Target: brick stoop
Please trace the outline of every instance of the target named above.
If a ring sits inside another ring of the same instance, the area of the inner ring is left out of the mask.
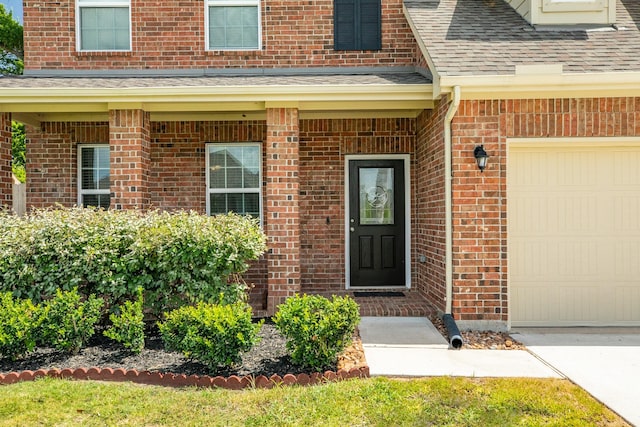
[[[282,377],[278,375],[273,375],[269,377],[262,375],[256,377],[246,376],[215,377],[166,373],[94,367],[90,368],[38,370],[32,371],[13,372],[5,374],[0,374],[0,384],[6,385],[24,381],[32,381],[42,377],[100,381],[123,382],[170,387],[199,387],[222,388],[236,390],[247,388],[270,388],[280,385],[312,385],[357,378],[369,378],[369,368],[365,366],[348,370],[328,371],[323,373],[301,374],[287,374]]]
[[[355,296],[360,291],[322,292],[309,292],[309,294],[322,295],[329,298],[333,295],[342,296],[347,295],[353,298],[359,304],[361,316],[388,317],[428,317],[437,314],[437,310],[421,295],[416,292],[408,290],[388,289],[382,289],[378,290],[367,290],[368,296]],[[393,294],[399,293],[403,296],[387,296]]]
[[[323,292],[311,291],[306,293],[310,295],[321,295],[330,299],[333,295],[342,296],[348,295],[353,298],[359,304],[361,316],[386,317],[431,317],[437,315],[437,310],[421,295],[416,292],[394,289],[392,293],[399,293],[404,296],[384,296],[390,294],[390,290],[370,290],[366,292],[372,296],[355,296],[356,291]],[[270,316],[268,312],[261,303],[262,298],[252,298],[249,302],[252,307],[253,318],[265,318]],[[382,296],[375,296],[379,294]]]

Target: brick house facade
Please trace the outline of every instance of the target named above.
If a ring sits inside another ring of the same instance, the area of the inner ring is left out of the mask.
[[[90,197],[109,197],[110,209],[190,209],[210,214],[218,190],[211,185],[216,148],[259,147],[258,176],[259,215],[268,238],[269,252],[245,274],[254,307],[268,315],[287,297],[299,292],[329,294],[359,291],[403,291],[404,301],[382,296],[359,301],[365,315],[424,315],[449,310],[464,327],[503,329],[513,324],[563,324],[563,319],[527,317],[521,305],[529,288],[512,278],[512,266],[520,258],[510,232],[517,207],[511,207],[513,170],[509,169],[518,147],[536,139],[580,146],[605,139],[634,145],[640,133],[640,88],[631,90],[640,68],[632,59],[623,60],[627,77],[621,78],[611,69],[580,70],[580,59],[554,60],[575,73],[554,75],[526,69],[530,61],[554,56],[550,43],[562,49],[585,42],[584,32],[521,32],[526,23],[507,3],[445,0],[436,3],[389,0],[379,2],[379,50],[336,50],[336,28],[344,23],[337,19],[333,1],[256,1],[258,48],[248,49],[207,49],[213,43],[215,0],[198,3],[171,1],[159,3],[119,0],[130,15],[127,49],[96,51],[81,47],[93,40],[78,29],[83,0],[64,0],[52,6],[28,0],[24,3],[25,77],[0,78],[0,204],[10,205],[10,119],[27,123],[27,206],[76,205],[83,200],[81,147],[109,147],[108,187]],[[637,29],[595,36],[623,51],[634,46]],[[570,324],[638,324],[640,317],[633,310],[625,319],[564,319]],[[618,1],[619,23],[639,18],[637,7]],[[482,144],[490,156],[487,170],[479,172],[472,150]],[[358,17],[376,1],[355,0],[347,2]],[[522,33],[532,45],[546,48],[514,54]],[[633,302],[640,299],[637,282],[625,285]],[[603,73],[602,77],[583,78],[588,73]]]

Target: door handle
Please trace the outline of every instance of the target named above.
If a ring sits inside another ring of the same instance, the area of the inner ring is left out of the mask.
[[[354,227],[350,227],[350,231],[353,232],[355,231],[355,228]]]

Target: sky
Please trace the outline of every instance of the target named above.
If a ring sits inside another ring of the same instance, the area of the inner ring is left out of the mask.
[[[22,16],[22,0],[0,0],[0,4],[2,4],[5,6],[5,10],[11,11],[15,19],[22,24],[23,21]]]

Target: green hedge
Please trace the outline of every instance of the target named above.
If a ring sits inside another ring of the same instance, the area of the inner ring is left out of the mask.
[[[40,344],[58,349],[75,355],[95,333],[95,327],[101,316],[101,310],[104,304],[103,299],[91,295],[85,301],[75,289],[68,291],[57,290],[54,297],[40,305],[38,312],[39,318],[37,325],[37,339]]]
[[[223,366],[231,366],[241,360],[241,354],[250,350],[260,339],[258,334],[263,322],[252,323],[252,310],[246,303],[238,302],[233,304],[221,305],[204,303],[200,303],[195,306],[185,306],[165,314],[166,319],[158,324],[166,349],[179,352],[189,359],[196,360],[214,369]]]
[[[297,295],[288,299],[278,307],[278,311],[273,318],[276,327],[287,339],[287,347],[291,352],[293,362],[304,367],[319,370],[330,367],[336,362],[338,354],[344,350],[351,342],[355,330],[360,320],[358,304],[348,296],[342,297],[333,296],[331,300],[321,296]]]
[[[14,299],[11,293],[7,292],[0,294],[0,359],[7,358],[14,360],[33,351],[36,345],[36,339],[38,323],[38,307],[34,306],[30,300]]]
[[[245,285],[229,282],[232,275],[246,271],[249,261],[257,259],[265,250],[265,237],[256,220],[232,214],[211,217],[191,212],[172,213],[153,211],[145,214],[135,211],[108,211],[78,208],[66,209],[36,210],[21,218],[0,211],[0,291],[10,291],[18,298],[30,298],[35,304],[53,297],[58,289],[66,291],[77,288],[84,297],[93,294],[103,297],[109,306],[135,299],[137,288],[142,287],[145,292],[145,304],[157,314],[185,303],[200,301],[235,302],[245,295]]]

